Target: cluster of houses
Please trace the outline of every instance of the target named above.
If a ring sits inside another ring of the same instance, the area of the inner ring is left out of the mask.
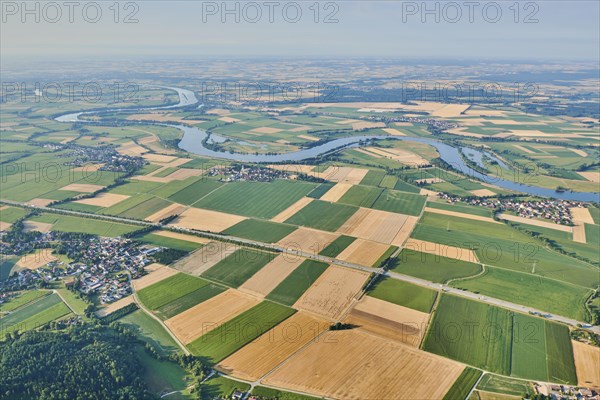
[[[229,166],[216,166],[209,169],[206,173],[207,176],[220,177],[219,181],[226,182],[243,181],[266,182],[270,182],[276,179],[289,179],[289,174],[284,171],[275,170],[266,168],[262,168],[254,166],[236,165]]]
[[[97,293],[102,303],[110,303],[118,300],[130,294],[132,290],[128,274],[134,279],[140,277],[144,271],[144,267],[152,262],[151,255],[162,249],[158,247],[141,246],[128,239],[120,238],[102,238],[86,236],[67,236],[54,232],[42,233],[37,242],[45,242],[45,248],[49,245],[65,254],[73,261],[69,262],[57,260],[51,260],[44,266],[34,269],[22,269],[12,274],[10,278],[0,283],[0,291],[16,290],[36,285],[43,282],[47,283],[63,279],[68,287],[72,287],[86,294]]]
[[[535,383],[534,388],[535,392],[551,398],[555,400],[600,400],[600,388],[594,388],[578,387],[567,385],[563,385],[543,383]]]
[[[70,150],[66,157],[73,157],[73,159],[64,165],[76,167],[84,167],[91,164],[103,164],[98,170],[102,171],[121,172],[125,172],[140,168],[147,163],[142,157],[133,157],[118,153],[113,146],[99,146],[95,147],[83,146],[75,144],[64,144],[63,149]]]
[[[569,209],[576,207],[584,207],[584,203],[575,201],[561,200],[521,200],[513,198],[498,199],[496,198],[464,198],[440,192],[439,197],[450,203],[454,203],[460,201],[472,205],[486,207],[500,211],[509,211],[514,212],[517,216],[527,218],[536,218],[548,220],[558,224],[572,226],[573,224],[572,216]]]
[[[388,117],[383,117],[371,116],[367,118],[367,119],[379,122],[383,122],[387,124],[397,122],[407,122],[419,124],[425,124],[429,126],[433,127],[439,130],[445,130],[457,128],[460,126],[458,123],[445,120],[439,120],[431,118],[426,118],[410,116]]]

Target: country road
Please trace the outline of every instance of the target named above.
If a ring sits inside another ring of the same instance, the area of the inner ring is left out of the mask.
[[[514,311],[524,313],[532,313],[547,315],[547,319],[576,327],[581,326],[590,331],[600,335],[600,326],[590,326],[585,322],[575,320],[567,317],[556,315],[550,315],[547,311],[541,310],[494,298],[462,290],[449,286],[394,272],[386,271],[380,268],[377,269],[344,261],[329,257],[292,248],[286,248],[276,244],[266,243],[217,233],[207,232],[172,226],[164,226],[160,224],[118,217],[100,215],[78,211],[60,210],[42,206],[35,206],[12,201],[0,199],[0,203],[57,214],[70,215],[142,226],[151,226],[158,229],[190,234],[220,241],[226,241],[237,244],[254,246],[283,253],[287,255],[293,255],[363,271],[371,273],[382,274],[389,277],[436,290],[492,305],[499,306]]]

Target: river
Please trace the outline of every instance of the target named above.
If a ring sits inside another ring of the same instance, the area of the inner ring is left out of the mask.
[[[271,155],[261,154],[243,154],[239,153],[214,151],[205,147],[204,142],[208,135],[205,131],[195,127],[179,124],[161,124],[161,125],[175,127],[184,133],[179,145],[181,149],[197,155],[238,161],[260,163],[273,163],[293,161],[300,161],[316,157],[343,148],[359,146],[361,142],[374,139],[381,139],[409,141],[427,144],[436,148],[442,160],[467,176],[476,178],[501,188],[541,197],[553,198],[567,200],[593,202],[600,202],[600,192],[556,192],[555,190],[536,186],[531,184],[517,183],[515,177],[511,180],[502,178],[510,173],[505,164],[491,153],[465,147],[454,147],[435,139],[418,137],[373,135],[365,135],[336,139],[310,148],[288,153]],[[125,110],[138,112],[143,111],[174,108],[198,104],[198,100],[193,92],[185,89],[166,87],[177,92],[180,100],[176,105],[134,108]],[[465,161],[461,153],[472,162],[482,167],[484,156],[497,162],[493,175],[487,175],[473,169]],[[91,115],[99,111],[87,111],[67,114],[57,117],[55,121],[64,122],[86,122],[78,118],[82,115]],[[225,140],[225,138],[212,134],[209,139],[218,142]],[[123,108],[105,111],[125,111]],[[448,174],[445,179],[451,179],[452,175]]]

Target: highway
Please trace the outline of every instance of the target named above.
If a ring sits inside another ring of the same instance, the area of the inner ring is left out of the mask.
[[[292,248],[285,248],[279,245],[261,242],[217,233],[207,232],[173,226],[164,226],[160,224],[118,217],[100,215],[78,211],[62,210],[41,206],[35,206],[7,200],[0,199],[0,203],[57,214],[70,215],[141,226],[151,226],[159,229],[190,234],[220,241],[225,241],[240,245],[251,246],[283,253],[286,256],[298,256],[340,266],[382,275],[395,279],[462,297],[501,307],[521,313],[544,315],[546,319],[566,324],[575,327],[581,326],[590,331],[600,335],[600,326],[591,326],[585,322],[575,320],[567,317],[556,315],[550,315],[547,311],[541,310],[494,298],[462,290],[449,286],[394,272],[386,271],[380,268],[377,269],[340,260],[313,253],[305,252],[300,249]]]

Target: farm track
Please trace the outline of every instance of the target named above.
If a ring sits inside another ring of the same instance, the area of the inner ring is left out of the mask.
[[[260,242],[217,233],[198,231],[192,229],[164,226],[160,224],[118,217],[100,215],[78,211],[64,210],[59,210],[48,207],[30,205],[12,201],[0,199],[0,204],[13,206],[50,213],[90,218],[145,227],[154,227],[159,229],[191,234],[221,241],[226,241],[245,246],[257,247],[278,252],[290,254],[331,264],[386,276],[395,279],[402,280],[420,286],[429,288],[458,296],[527,314],[537,314],[548,315],[546,311],[540,310],[506,301],[461,290],[449,286],[394,272],[386,271],[381,268],[376,269],[365,266],[347,262],[333,258],[283,247],[279,245]],[[581,326],[595,333],[600,335],[600,326],[590,326],[588,323],[557,315],[549,315],[546,319],[562,323],[576,327]]]

